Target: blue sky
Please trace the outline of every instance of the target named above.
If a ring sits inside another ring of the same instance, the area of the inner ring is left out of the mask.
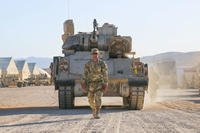
[[[82,31],[92,31],[92,22],[95,17],[101,26],[105,22],[114,23],[118,28],[118,34],[132,36],[133,40],[133,49],[136,53],[137,56],[144,56],[156,54],[164,52],[173,51],[187,52],[190,51],[200,51],[200,0],[103,0],[99,1],[89,0],[24,0],[0,0],[0,56],[12,56],[16,58],[32,56],[41,57],[51,57],[55,55],[62,55],[61,50],[62,43],[61,36],[63,32],[63,28],[62,26],[64,21],[69,18],[73,19],[75,24],[75,32]]]

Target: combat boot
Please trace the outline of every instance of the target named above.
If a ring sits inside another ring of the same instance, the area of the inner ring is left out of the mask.
[[[96,115],[96,112],[95,108],[92,108],[92,112],[94,119]]]
[[[99,112],[100,114],[100,108],[98,106],[95,110],[95,114],[94,118],[96,119],[100,119]]]

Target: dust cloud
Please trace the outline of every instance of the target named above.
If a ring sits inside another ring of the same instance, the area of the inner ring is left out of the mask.
[[[169,95],[168,100],[170,100],[171,91],[178,89],[180,89],[177,87],[176,72],[170,72],[168,71],[172,69],[168,67],[159,68],[161,67],[154,65],[153,65],[149,67],[149,82],[148,91],[147,89],[145,100],[145,104],[149,104],[161,101],[166,100],[166,95]],[[169,94],[166,94],[167,93]]]

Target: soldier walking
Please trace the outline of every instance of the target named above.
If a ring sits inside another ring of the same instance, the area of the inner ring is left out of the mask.
[[[97,48],[93,48],[91,51],[91,60],[86,63],[84,69],[84,71],[81,83],[83,91],[87,92],[88,94],[88,99],[90,106],[92,110],[93,116],[95,119],[99,119],[100,118],[99,115],[101,107],[101,97],[103,96],[103,92],[105,92],[108,86],[108,73],[107,66],[104,61],[100,60],[99,57],[99,51]]]

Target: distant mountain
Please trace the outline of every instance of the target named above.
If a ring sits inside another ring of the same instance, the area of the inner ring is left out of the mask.
[[[180,52],[168,52],[155,55],[151,56],[146,56],[141,58],[142,61],[146,63],[150,63],[148,64],[159,62],[165,61],[172,60],[176,61],[176,65],[179,67],[180,66],[194,66],[200,63],[200,51],[196,51],[194,52],[186,52],[188,53]]]
[[[188,53],[180,52],[170,52],[162,53],[151,56],[145,56],[141,58],[141,62],[142,61],[146,63],[150,63],[149,64],[158,62],[172,60],[176,61],[176,65],[179,66],[194,66],[200,63],[200,51],[197,51],[193,52],[186,52]],[[28,62],[35,62],[39,67],[44,68],[48,68],[50,64],[53,60],[54,59],[50,58],[46,57],[47,58],[41,57],[29,57],[27,58],[22,58],[24,59]]]
[[[52,58],[44,57],[28,57],[26,58],[21,58],[19,59],[23,59],[27,61],[28,63],[33,62],[37,64],[40,68],[47,68],[51,65],[49,64],[54,60]]]

